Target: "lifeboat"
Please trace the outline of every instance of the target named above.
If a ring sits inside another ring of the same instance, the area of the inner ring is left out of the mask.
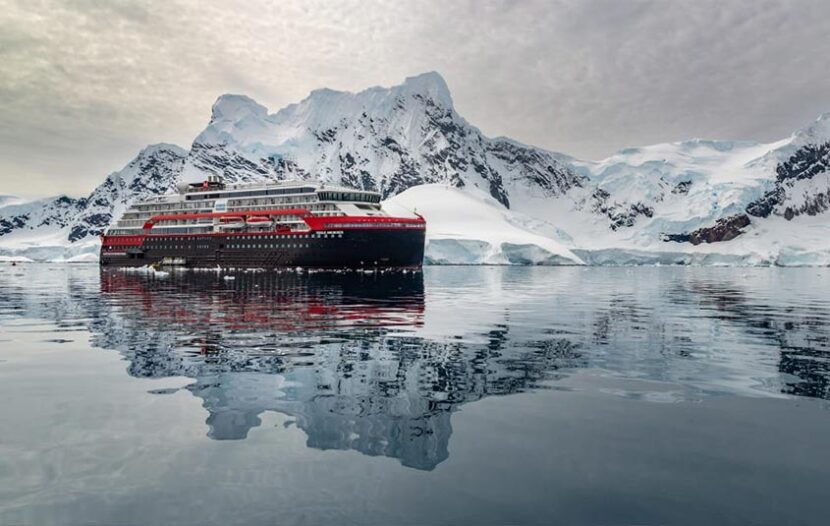
[[[274,222],[269,217],[265,216],[252,216],[247,218],[246,222],[248,226],[257,227],[269,227],[273,226]]]
[[[232,216],[218,218],[219,220],[218,227],[221,229],[237,229],[241,228],[245,226],[245,222],[242,217]]]

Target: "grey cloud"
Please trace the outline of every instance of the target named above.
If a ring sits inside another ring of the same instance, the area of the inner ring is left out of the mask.
[[[772,140],[783,137],[830,108],[829,3],[811,0],[653,1],[376,1],[249,1],[231,5],[227,2],[78,0],[72,1],[0,1],[0,159],[0,192],[33,195],[86,193],[109,171],[120,168],[147,142],[174,142],[186,147],[206,123],[213,100],[223,92],[245,92],[274,111],[321,87],[351,90],[398,83],[407,76],[430,70],[440,71],[449,84],[459,112],[489,135],[500,135],[582,157],[600,158],[621,147],[696,137]]]

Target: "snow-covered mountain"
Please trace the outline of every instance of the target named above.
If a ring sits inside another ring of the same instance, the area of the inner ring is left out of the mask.
[[[139,153],[137,157],[118,172],[114,172],[86,198],[83,213],[72,222],[68,240],[72,242],[99,235],[113,220],[118,218],[133,201],[152,195],[167,193],[175,190],[187,151],[177,146],[169,144],[156,144],[147,147]]]
[[[583,217],[574,217],[574,207],[550,207],[550,202],[539,203],[534,197],[524,211],[563,226],[579,241],[579,248],[590,252],[610,254],[625,248],[630,254],[645,250],[660,258],[678,252],[685,253],[679,261],[688,262],[689,254],[710,257],[721,255],[735,257],[746,263],[796,263],[802,254],[804,263],[830,262],[830,246],[826,212],[830,209],[830,114],[825,114],[787,139],[767,144],[745,142],[696,140],[623,150],[605,160],[597,162],[574,161],[573,166],[589,176],[594,212],[604,213],[611,223],[598,225]],[[587,254],[588,262],[599,261]]]
[[[447,85],[436,72],[405,79],[403,84],[390,88],[375,87],[355,94],[324,89],[313,91],[306,99],[272,114],[248,97],[237,95],[222,95],[214,105],[209,125],[194,141],[182,175],[187,181],[200,181],[208,174],[219,174],[232,181],[266,178],[314,178],[327,182],[381,191],[386,198],[417,185],[428,183],[443,183],[458,187],[471,185],[483,188],[505,206],[509,206],[509,194],[520,189],[548,196],[560,195],[581,184],[583,178],[570,170],[559,155],[502,138],[489,139],[455,112]]]
[[[146,147],[122,169],[112,173],[87,197],[77,198],[62,196],[26,202],[17,199],[0,202],[0,256],[25,258],[37,260],[82,260],[97,259],[98,235],[134,201],[153,195],[172,191],[179,178],[187,151],[175,145],[157,144]]]
[[[430,243],[427,260],[447,263],[448,240],[481,241],[488,251],[474,254],[451,251],[465,262],[602,263],[725,263],[757,264],[830,263],[830,238],[825,214],[830,206],[830,113],[786,139],[766,145],[749,142],[695,140],[622,150],[602,161],[585,161],[504,138],[488,138],[456,112],[446,82],[436,73],[425,73],[390,88],[373,87],[358,93],[316,90],[305,99],[273,113],[244,95],[223,95],[214,103],[207,127],[196,137],[189,151],[170,145],[149,146],[121,171],[112,173],[89,197],[78,199],[63,197],[26,203],[0,199],[0,255],[38,255],[45,245],[66,247],[60,257],[69,257],[83,245],[91,254],[97,234],[133,200],[172,190],[179,180],[199,181],[214,173],[230,181],[301,178],[379,191],[387,198],[404,194],[389,206],[416,205],[424,198],[443,205],[447,198],[459,201],[453,215],[442,205],[418,207],[430,223],[440,224],[440,242]],[[538,242],[531,258],[515,257],[515,248],[531,236],[542,236],[551,242]],[[486,227],[469,219],[475,215],[488,218]],[[430,239],[438,240],[439,230],[429,229]],[[427,184],[431,190],[415,188]]]

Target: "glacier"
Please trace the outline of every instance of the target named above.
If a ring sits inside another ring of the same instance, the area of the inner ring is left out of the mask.
[[[219,175],[233,182],[300,179],[380,191],[387,209],[421,213],[428,221],[426,264],[614,265],[829,265],[830,261],[830,114],[824,114],[787,138],[771,143],[700,139],[623,149],[603,160],[583,160],[502,137],[489,138],[457,113],[447,84],[438,73],[430,72],[405,79],[399,86],[371,88],[355,93],[321,89],[273,113],[246,95],[224,94],[214,102],[207,125],[187,149],[165,143],[148,146],[123,168],[106,176],[98,187],[86,197],[59,196],[29,201],[0,194],[0,258],[71,262],[95,260],[99,234],[135,200],[173,191],[179,182],[203,180],[207,175]]]

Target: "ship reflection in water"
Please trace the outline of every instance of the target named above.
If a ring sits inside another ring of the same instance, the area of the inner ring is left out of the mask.
[[[185,388],[204,401],[209,437],[219,440],[245,439],[251,429],[260,425],[263,411],[276,411],[293,417],[293,423],[306,433],[309,448],[355,450],[368,455],[381,455],[399,459],[403,465],[429,471],[448,457],[452,412],[461,404],[490,395],[510,394],[538,386],[541,380],[553,379],[561,365],[574,366],[578,356],[570,342],[556,336],[545,341],[522,341],[520,345],[508,338],[508,326],[497,326],[484,333],[484,341],[465,341],[457,337],[429,340],[418,333],[425,323],[424,277],[422,273],[244,273],[228,278],[212,273],[181,273],[162,280],[140,273],[102,272],[101,285],[104,301],[117,314],[93,329],[93,345],[117,349],[130,361],[128,372],[137,377],[185,376],[196,380]]]
[[[93,344],[119,350],[129,361],[129,374],[138,377],[184,376],[196,380],[185,388],[201,399],[207,412],[208,437],[219,440],[243,440],[267,410],[284,413],[306,434],[309,448],[348,450],[396,458],[409,467],[430,471],[448,457],[452,413],[463,404],[484,397],[547,387],[576,368],[591,367],[696,387],[696,396],[735,390],[763,390],[828,399],[828,367],[814,356],[826,352],[828,308],[772,310],[732,284],[693,275],[671,280],[670,286],[632,284],[604,288],[601,300],[563,295],[570,285],[586,291],[584,271],[562,271],[548,289],[522,288],[535,280],[482,270],[450,269],[451,282],[431,292],[432,319],[425,327],[425,287],[422,273],[347,274],[244,273],[229,277],[212,273],[175,273],[163,280],[151,275],[110,271],[101,273],[101,292],[108,314],[93,321]],[[750,355],[722,344],[748,339],[764,345]],[[673,305],[671,311],[660,308],[663,302]]]
[[[161,281],[149,275],[116,272],[102,272],[101,286],[106,302],[118,314],[93,330],[95,346],[118,349],[129,361],[129,374],[138,377],[186,376],[196,380],[185,388],[201,399],[207,412],[208,437],[220,440],[245,439],[250,429],[258,426],[263,411],[276,411],[294,417],[293,423],[308,435],[307,446],[323,449],[353,449],[365,454],[398,458],[405,466],[429,470],[448,457],[448,444],[452,429],[449,416],[459,405],[486,395],[514,393],[532,386],[555,370],[560,359],[571,360],[569,343],[558,339],[552,344],[530,343],[526,349],[507,355],[506,327],[488,332],[486,343],[428,341],[414,333],[424,324],[424,279],[421,273],[334,274],[244,273],[231,280],[215,274],[183,273]]]
[[[118,323],[95,330],[95,345],[119,349],[130,362],[129,374],[139,377],[187,376],[197,380],[186,388],[204,401],[210,438],[221,440],[245,439],[250,429],[259,426],[263,411],[277,411],[293,417],[293,423],[308,435],[308,446],[323,449],[353,449],[369,455],[397,457],[407,466],[430,470],[448,456],[447,445],[451,432],[450,411],[465,398],[449,391],[455,384],[436,349],[422,349],[406,332],[423,324],[424,286],[422,273],[339,274],[245,273],[227,279],[215,274],[185,273],[163,281],[139,274],[102,272],[101,287],[110,304],[119,307]]]

